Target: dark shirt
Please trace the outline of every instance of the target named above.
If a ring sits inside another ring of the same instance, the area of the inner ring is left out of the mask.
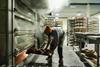
[[[64,31],[62,29],[58,28],[53,28],[53,30],[49,35],[50,39],[52,39],[58,42],[60,37],[64,34]]]
[[[53,46],[54,47],[59,44],[60,44],[61,41],[58,40],[62,39],[63,34],[64,36],[64,31],[60,28],[53,28],[52,32],[46,35],[48,35],[48,42],[46,47],[47,49],[49,45]]]

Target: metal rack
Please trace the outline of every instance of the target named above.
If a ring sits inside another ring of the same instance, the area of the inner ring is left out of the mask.
[[[82,49],[82,44],[81,43],[83,40],[86,44],[86,42],[90,43],[94,43],[96,47],[97,51],[96,49],[97,55],[97,62],[96,66],[99,67],[100,66],[99,63],[99,50],[100,38],[100,33],[89,33],[85,32],[87,33],[76,33],[77,38],[79,42],[80,53]]]
[[[68,32],[69,33],[68,35],[69,39],[68,37],[69,44],[73,45],[77,45],[76,42],[76,38],[75,33],[78,32],[87,32],[87,17],[76,17],[73,19],[69,19],[69,23],[68,26],[69,24],[68,29],[69,29]]]

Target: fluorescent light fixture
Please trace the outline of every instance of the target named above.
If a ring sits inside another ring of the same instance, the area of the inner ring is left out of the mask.
[[[55,16],[59,16],[58,12],[57,14],[56,12]]]
[[[63,7],[65,0],[49,0],[49,7],[50,11],[57,11],[61,9]]]
[[[75,19],[75,17],[71,17],[71,19]]]
[[[81,16],[82,14],[80,11],[79,14],[78,12],[76,16]]]
[[[56,20],[60,18],[59,17],[55,17]]]
[[[100,32],[100,15],[98,15],[99,23],[99,34]]]
[[[76,8],[76,6],[70,5],[70,8]]]
[[[55,17],[54,20],[54,22],[59,19],[59,17]]]
[[[100,19],[100,15],[98,15],[99,20]]]

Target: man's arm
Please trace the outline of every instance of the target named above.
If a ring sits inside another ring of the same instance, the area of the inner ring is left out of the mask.
[[[50,36],[48,36],[48,41],[45,49],[47,49],[50,43]]]

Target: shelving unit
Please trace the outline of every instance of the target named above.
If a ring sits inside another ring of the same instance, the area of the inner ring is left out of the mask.
[[[68,36],[68,40],[69,44],[73,45],[77,45],[76,42],[75,32],[87,32],[87,18],[85,17],[76,17],[73,19],[69,19],[69,26],[68,30],[69,28],[68,33],[69,33]]]
[[[85,17],[76,17],[75,19],[75,23],[74,32],[86,32],[87,30],[87,18]]]
[[[99,32],[99,22],[98,18],[90,18],[88,24],[88,32]]]
[[[68,27],[67,31],[68,33],[67,37],[68,45],[73,45],[74,43],[74,39],[75,41],[74,37],[74,33],[75,21],[74,19],[69,19],[68,22],[67,26],[68,24],[67,29]]]

